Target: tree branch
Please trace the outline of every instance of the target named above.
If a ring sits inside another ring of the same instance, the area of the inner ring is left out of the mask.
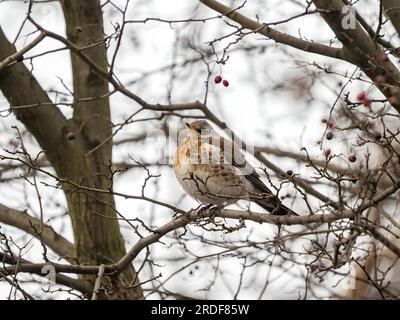
[[[313,42],[307,41],[273,29],[268,26],[251,19],[227,6],[226,6],[215,0],[198,0],[202,3],[217,12],[240,24],[242,27],[263,35],[278,42],[306,52],[314,53],[339,59],[344,59],[341,48],[336,48]]]
[[[68,287],[76,290],[90,297],[90,295],[94,287],[89,283],[85,281],[76,279],[60,274],[55,274],[55,281],[57,284],[64,285]],[[0,252],[0,261],[3,263],[13,265],[19,264],[30,265],[35,265],[35,264],[27,260],[20,257],[17,262],[11,255],[6,253]],[[36,274],[43,277],[47,276],[42,273],[44,267],[49,264],[41,264],[43,268],[36,268],[30,273]],[[0,279],[2,274],[5,276],[13,274],[15,273],[1,272],[7,270],[3,268],[0,272]]]
[[[390,60],[382,58],[385,54],[381,47],[375,43],[375,42],[363,28],[357,20],[354,26],[345,27],[343,24],[348,14],[348,10],[344,10],[345,4],[340,0],[313,0],[314,5],[320,10],[320,14],[344,46],[343,51],[345,59],[351,63],[357,65],[375,84],[386,97],[398,96],[400,99],[400,93],[398,88],[400,85],[400,72]],[[385,76],[385,80],[382,84],[376,81],[377,76]],[[392,105],[400,113],[400,102],[394,102]]]
[[[243,27],[264,35],[280,43],[308,52],[320,54],[329,57],[345,60],[360,67],[367,76],[374,81],[376,85],[387,98],[394,96],[398,97],[400,102],[400,93],[398,89],[400,82],[400,72],[392,62],[388,61],[382,61],[383,50],[375,44],[374,40],[366,33],[360,24],[356,21],[356,28],[343,29],[342,22],[345,18],[346,12],[342,10],[345,5],[341,0],[317,0],[313,1],[322,16],[336,35],[343,45],[343,49],[335,48],[312,42],[307,41],[285,34],[273,29],[266,25],[261,24],[245,16],[215,0],[198,0],[202,3],[238,23]],[[380,83],[374,79],[380,75],[385,75],[386,83]],[[400,112],[400,103],[393,102],[393,106]]]
[[[103,264],[99,266],[98,276],[97,276],[93,290],[92,297],[91,299],[93,300],[97,300],[98,298],[98,293],[101,286],[102,280],[104,276],[105,269],[105,265]]]
[[[172,231],[180,228],[200,218],[207,217],[211,217],[214,213],[207,210],[200,213],[197,211],[190,211],[171,221],[158,228],[154,233],[140,239],[118,263],[104,266],[106,275],[122,272],[137,256],[142,250],[150,245],[155,243],[163,236]],[[338,220],[352,218],[355,212],[347,211],[343,213],[322,215],[300,216],[275,216],[261,213],[223,209],[217,216],[225,218],[250,220],[260,223],[270,223],[280,225],[302,225],[312,223],[329,223]],[[81,274],[99,274],[99,266],[71,265],[52,263],[57,272]],[[45,263],[33,264],[30,263],[26,264],[22,263],[17,266],[12,266],[4,268],[0,268],[0,272],[6,272],[10,273],[15,272],[38,272],[46,265]]]
[[[357,214],[361,214],[364,210],[379,203],[395,192],[400,188],[400,181],[376,196],[368,202],[353,210],[346,210],[342,212],[318,215],[298,216],[277,216],[254,212],[223,209],[217,214],[218,217],[236,219],[249,220],[260,223],[269,223],[277,225],[303,225],[319,223],[330,223],[344,219],[353,219]],[[166,234],[174,230],[181,228],[198,219],[215,215],[215,212],[205,210],[200,213],[197,211],[190,211],[171,221],[158,228],[154,233],[142,238],[128,251],[126,255],[115,264],[104,265],[104,274],[108,275],[122,272],[137,256],[142,250],[150,245],[155,243]],[[52,263],[57,272],[81,274],[99,274],[99,266],[70,265]],[[361,222],[363,227],[369,230],[373,236],[379,240],[393,252],[400,256],[400,249],[378,231],[365,223]],[[0,272],[37,272],[46,264],[21,264],[12,267],[0,268]]]
[[[0,89],[10,104],[12,109],[18,120],[22,122],[30,133],[33,135],[60,176],[60,168],[64,167],[68,167],[68,164],[73,163],[75,153],[72,150],[73,147],[65,137],[66,129],[69,125],[68,122],[62,113],[53,103],[34,77],[31,72],[23,63],[18,63],[0,71]],[[15,47],[7,39],[0,27],[0,60],[5,59],[16,53]],[[34,108],[17,108],[25,105],[38,105]]]
[[[22,230],[34,236],[40,240],[40,236],[42,235],[41,239],[46,246],[47,246],[60,256],[66,259],[67,261],[72,262],[73,250],[73,244],[66,239],[62,236],[55,232],[53,228],[48,225],[44,225],[42,233],[41,235],[38,231],[41,227],[41,220],[31,216],[25,212],[22,212],[5,206],[0,203],[0,222],[17,228]]]
[[[398,0],[382,0],[382,3],[384,8],[385,14],[391,21],[398,34],[398,37],[400,37],[400,1]]]
[[[6,58],[2,61],[0,63],[0,71],[13,63],[17,62],[23,59],[23,55],[34,47],[39,43],[45,38],[45,34],[44,33],[40,33],[34,40],[17,52]]]

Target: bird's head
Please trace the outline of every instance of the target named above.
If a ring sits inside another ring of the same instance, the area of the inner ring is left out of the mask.
[[[203,120],[197,120],[190,123],[186,123],[186,127],[187,126],[189,130],[188,135],[191,140],[195,140],[207,138],[213,136],[215,132],[211,126],[207,121]]]

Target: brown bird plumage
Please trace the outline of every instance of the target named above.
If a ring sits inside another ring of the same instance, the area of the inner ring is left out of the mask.
[[[271,213],[277,215],[298,215],[285,206],[281,202],[262,181],[259,175],[255,170],[246,160],[240,149],[230,141],[219,136],[205,120],[197,120],[187,125],[189,130],[188,135],[178,147],[175,158],[174,169],[176,177],[186,192],[201,203],[206,205],[213,204],[219,206],[225,206],[236,202],[241,199],[251,201],[256,203]]]

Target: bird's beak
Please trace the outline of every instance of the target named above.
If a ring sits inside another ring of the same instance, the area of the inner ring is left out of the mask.
[[[194,129],[194,128],[191,124],[187,123],[185,123],[188,129]]]

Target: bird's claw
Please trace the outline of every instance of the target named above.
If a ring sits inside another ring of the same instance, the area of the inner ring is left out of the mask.
[[[220,207],[217,205],[213,205],[213,206],[209,208],[209,211],[210,215],[209,215],[211,219],[214,219],[220,211],[221,207]]]
[[[205,214],[208,210],[209,213],[208,218],[209,216],[212,220],[220,210],[220,207],[217,205],[213,204],[209,204],[203,206],[198,210],[199,216],[203,218],[206,217]]]

